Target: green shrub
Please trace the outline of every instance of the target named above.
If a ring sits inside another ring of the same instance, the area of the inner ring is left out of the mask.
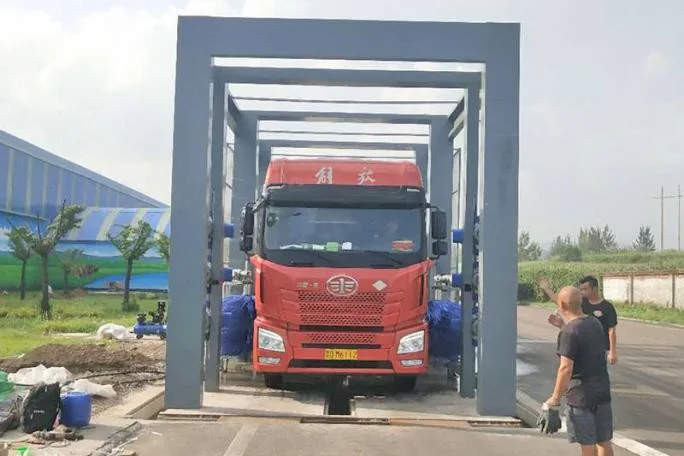
[[[558,290],[564,286],[576,284],[579,279],[586,275],[593,275],[600,279],[603,274],[619,272],[647,272],[664,269],[655,268],[653,263],[645,262],[619,262],[615,263],[601,262],[587,262],[537,261],[533,262],[523,262],[519,264],[518,269],[519,273],[518,300],[523,301],[547,301],[548,299],[538,286],[538,281],[542,278],[548,279],[553,290]],[[593,255],[594,260],[599,255]]]

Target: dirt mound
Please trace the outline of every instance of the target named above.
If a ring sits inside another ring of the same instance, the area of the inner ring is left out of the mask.
[[[0,369],[10,372],[14,372],[25,367],[33,367],[40,364],[50,367],[64,367],[73,372],[118,369],[132,369],[148,367],[156,361],[144,354],[133,344],[108,345],[102,344],[65,345],[55,344],[48,344],[37,348],[18,359],[9,359],[0,361]]]

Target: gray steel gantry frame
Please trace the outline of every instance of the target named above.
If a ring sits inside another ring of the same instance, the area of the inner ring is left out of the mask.
[[[480,215],[480,263],[481,335],[477,409],[483,415],[511,415],[515,414],[516,360],[517,218],[518,196],[519,24],[328,20],[180,17],[178,22],[172,173],[172,224],[175,230],[171,241],[170,296],[175,308],[169,316],[165,402],[168,408],[197,408],[202,406],[204,304],[206,289],[206,259],[208,224],[210,165],[218,166],[225,142],[214,145],[217,137],[225,133],[215,118],[224,116],[236,133],[235,154],[256,153],[256,122],[246,118],[235,120],[232,110],[213,110],[211,142],[208,136],[210,119],[207,115],[212,77],[212,57],[455,62],[483,63],[486,69],[481,75],[485,132],[483,137],[478,204]],[[449,130],[447,121],[431,125],[431,150],[442,147]],[[403,36],[404,45],[400,46],[386,36]],[[214,83],[214,101],[220,91]]]

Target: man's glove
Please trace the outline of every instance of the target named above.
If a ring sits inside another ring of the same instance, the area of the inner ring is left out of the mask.
[[[542,433],[551,434],[558,432],[562,425],[560,414],[560,407],[556,406],[549,406],[548,404],[544,403],[540,414],[538,418],[537,425]]]

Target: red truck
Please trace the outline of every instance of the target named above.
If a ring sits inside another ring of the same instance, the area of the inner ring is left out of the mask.
[[[400,391],[413,390],[418,376],[428,369],[428,332],[425,320],[430,292],[429,275],[434,259],[447,253],[446,214],[428,203],[420,171],[413,162],[384,160],[281,158],[270,161],[260,198],[244,207],[242,213],[240,247],[250,258],[257,315],[254,324],[253,369],[264,374],[266,387],[282,389],[283,375],[296,374],[329,376],[390,375]]]

